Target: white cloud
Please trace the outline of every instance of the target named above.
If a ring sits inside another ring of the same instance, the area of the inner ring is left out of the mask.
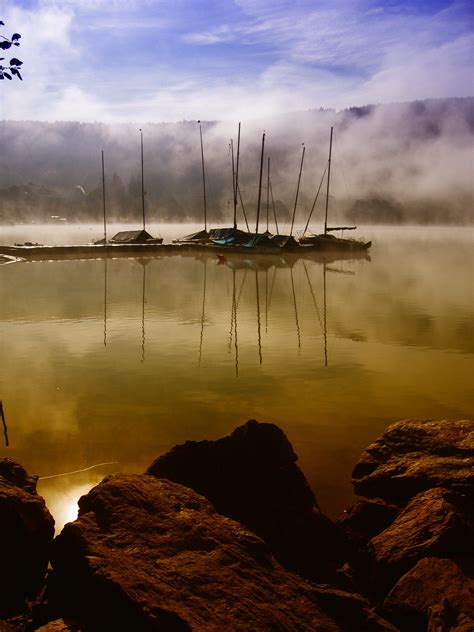
[[[103,120],[107,121],[253,118],[290,110],[300,110],[323,106],[340,108],[363,103],[473,94],[472,65],[473,44],[456,4],[430,17],[399,12],[372,13],[360,1],[331,3],[324,1],[307,6],[262,0],[238,0],[242,12],[238,20],[225,20],[226,11],[218,24],[206,29],[206,15],[201,22],[203,29],[186,31],[185,23],[178,29],[166,31],[168,25],[179,20],[179,6],[171,18],[168,3],[161,3],[169,10],[161,12],[151,0],[111,0],[107,3],[97,0],[42,0],[35,10],[26,10],[10,4],[2,13],[3,21],[22,34],[22,46],[14,51],[24,62],[24,82],[10,82],[1,88],[0,118]],[[95,39],[100,45],[101,31],[109,37],[125,28],[150,33],[157,29],[156,40],[111,54],[101,49],[99,65],[95,59]],[[180,41],[184,51],[202,44],[203,56],[194,64],[181,60],[180,54],[166,56],[167,38]],[[212,57],[212,45],[232,43],[233,52]],[[249,55],[245,65],[234,48],[241,45]],[[133,65],[128,65],[127,54],[133,52]]]

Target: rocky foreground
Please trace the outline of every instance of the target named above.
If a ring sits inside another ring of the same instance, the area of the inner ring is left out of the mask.
[[[0,632],[24,630],[70,630],[245,631],[385,631],[472,632],[474,628],[474,421],[412,421],[396,422],[364,452],[352,475],[358,500],[335,524],[321,513],[313,493],[297,464],[297,457],[283,432],[275,425],[250,421],[218,441],[185,442],[157,459],[144,474],[120,474],[107,477],[79,501],[79,516],[53,540],[54,522],[36,488],[36,480],[10,459],[0,460]]]

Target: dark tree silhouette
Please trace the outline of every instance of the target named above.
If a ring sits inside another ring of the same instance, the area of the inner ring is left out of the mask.
[[[20,71],[20,67],[22,66],[23,62],[14,57],[10,59],[8,65],[3,65],[2,63],[5,59],[4,57],[0,57],[0,80],[8,79],[12,81],[12,76],[16,76],[22,81],[22,77]],[[22,35],[15,33],[9,38],[8,38],[0,34],[0,51],[9,49],[13,46],[20,46],[19,41]],[[4,22],[0,20],[0,27],[4,26]]]

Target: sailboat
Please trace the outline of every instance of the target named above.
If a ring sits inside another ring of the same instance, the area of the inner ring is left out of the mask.
[[[324,178],[324,173],[307,223],[303,233],[299,240],[300,244],[306,246],[315,246],[323,250],[346,250],[354,251],[367,250],[371,245],[372,241],[366,242],[360,240],[348,238],[337,237],[329,233],[336,231],[355,230],[357,226],[342,226],[328,227],[328,212],[330,184],[331,162],[333,134],[333,127],[331,127],[328,163],[325,172],[327,171],[327,185],[325,211],[324,233],[320,234],[310,234],[306,235],[307,228]]]
[[[163,240],[162,238],[155,238],[146,231],[145,202],[144,173],[143,140],[143,132],[140,128],[141,152],[141,190],[142,212],[142,230],[122,231],[115,234],[110,240],[110,244],[161,244]],[[102,154],[102,166],[103,184],[104,182],[104,175],[103,152]],[[105,196],[104,198],[104,219],[105,217]],[[104,236],[104,243],[106,243],[106,237]],[[104,220],[104,227],[105,225],[105,218]]]
[[[236,172],[234,168],[233,142],[232,145],[232,168],[233,186],[234,218],[233,227],[209,229],[207,227],[207,199],[203,139],[201,121],[198,121],[200,134],[201,161],[202,175],[203,199],[204,228],[199,231],[174,240],[173,243],[193,245],[229,245],[237,243],[242,244],[247,238],[247,233],[238,229],[237,226],[236,214],[238,189],[238,177],[240,146],[240,133],[241,125],[239,122],[238,133],[237,164]]]
[[[270,187],[269,169],[270,164],[268,159],[267,188],[267,224],[265,232],[259,232],[261,204],[262,198],[262,185],[265,143],[265,131],[262,136],[259,177],[258,194],[256,214],[256,224],[254,233],[249,230],[247,221],[247,232],[241,230],[237,228],[236,217],[237,195],[240,191],[238,184],[238,160],[239,152],[237,155],[237,168],[234,180],[234,225],[232,229],[217,229],[214,233],[220,232],[218,234],[210,235],[212,243],[225,246],[230,246],[234,247],[239,246],[244,250],[250,249],[254,252],[274,252],[282,249],[299,248],[296,240],[291,236],[283,235],[279,235],[277,230],[277,235],[273,235],[269,230],[269,199],[268,195]],[[239,125],[239,146],[240,144],[240,123]],[[242,203],[242,208],[246,220],[245,212]]]

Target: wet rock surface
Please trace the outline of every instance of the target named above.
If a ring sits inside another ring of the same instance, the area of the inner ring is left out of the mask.
[[[370,540],[369,549],[372,553],[376,564],[376,581],[379,588],[390,587],[403,573],[407,571],[421,558],[436,555],[444,557],[453,557],[457,555],[474,555],[474,530],[472,524],[472,507],[470,501],[463,495],[440,488],[433,488],[414,497],[389,527]]]
[[[166,630],[339,630],[339,626],[319,607],[317,593],[310,583],[283,569],[273,557],[262,540],[239,524],[217,513],[208,500],[188,488],[146,475],[120,474],[106,479],[81,500],[78,520],[65,526],[52,546],[52,562],[58,586],[67,593],[71,608],[87,615],[90,629],[115,629]]]
[[[147,473],[155,477],[168,479],[191,488],[209,499],[220,513],[242,523],[267,542],[273,553],[284,566],[314,580],[334,580],[336,567],[342,562],[345,553],[344,542],[337,527],[320,511],[313,493],[306,479],[296,463],[297,457],[283,430],[272,424],[251,420],[233,431],[231,435],[215,441],[186,442],[161,456],[148,468]]]
[[[474,629],[474,558],[466,558],[456,561],[444,558],[428,557],[422,559],[407,573],[399,581],[387,596],[384,606],[387,612],[404,630],[422,630],[427,628],[432,632],[444,632],[445,630],[470,631]]]
[[[29,476],[20,465],[9,459],[0,459],[0,562],[1,585],[0,596],[0,617],[7,617],[19,611],[23,606],[26,598],[34,595],[40,588],[47,569],[49,544],[54,535],[54,520],[46,507],[43,498],[36,493],[36,477]]]
[[[353,471],[353,485],[357,495],[373,498],[382,498],[387,501],[403,504],[415,495],[433,487],[442,487],[463,493],[472,495],[474,491],[474,421],[470,420],[453,421],[447,420],[435,421],[431,420],[407,420],[393,424],[373,443],[366,449]]]

